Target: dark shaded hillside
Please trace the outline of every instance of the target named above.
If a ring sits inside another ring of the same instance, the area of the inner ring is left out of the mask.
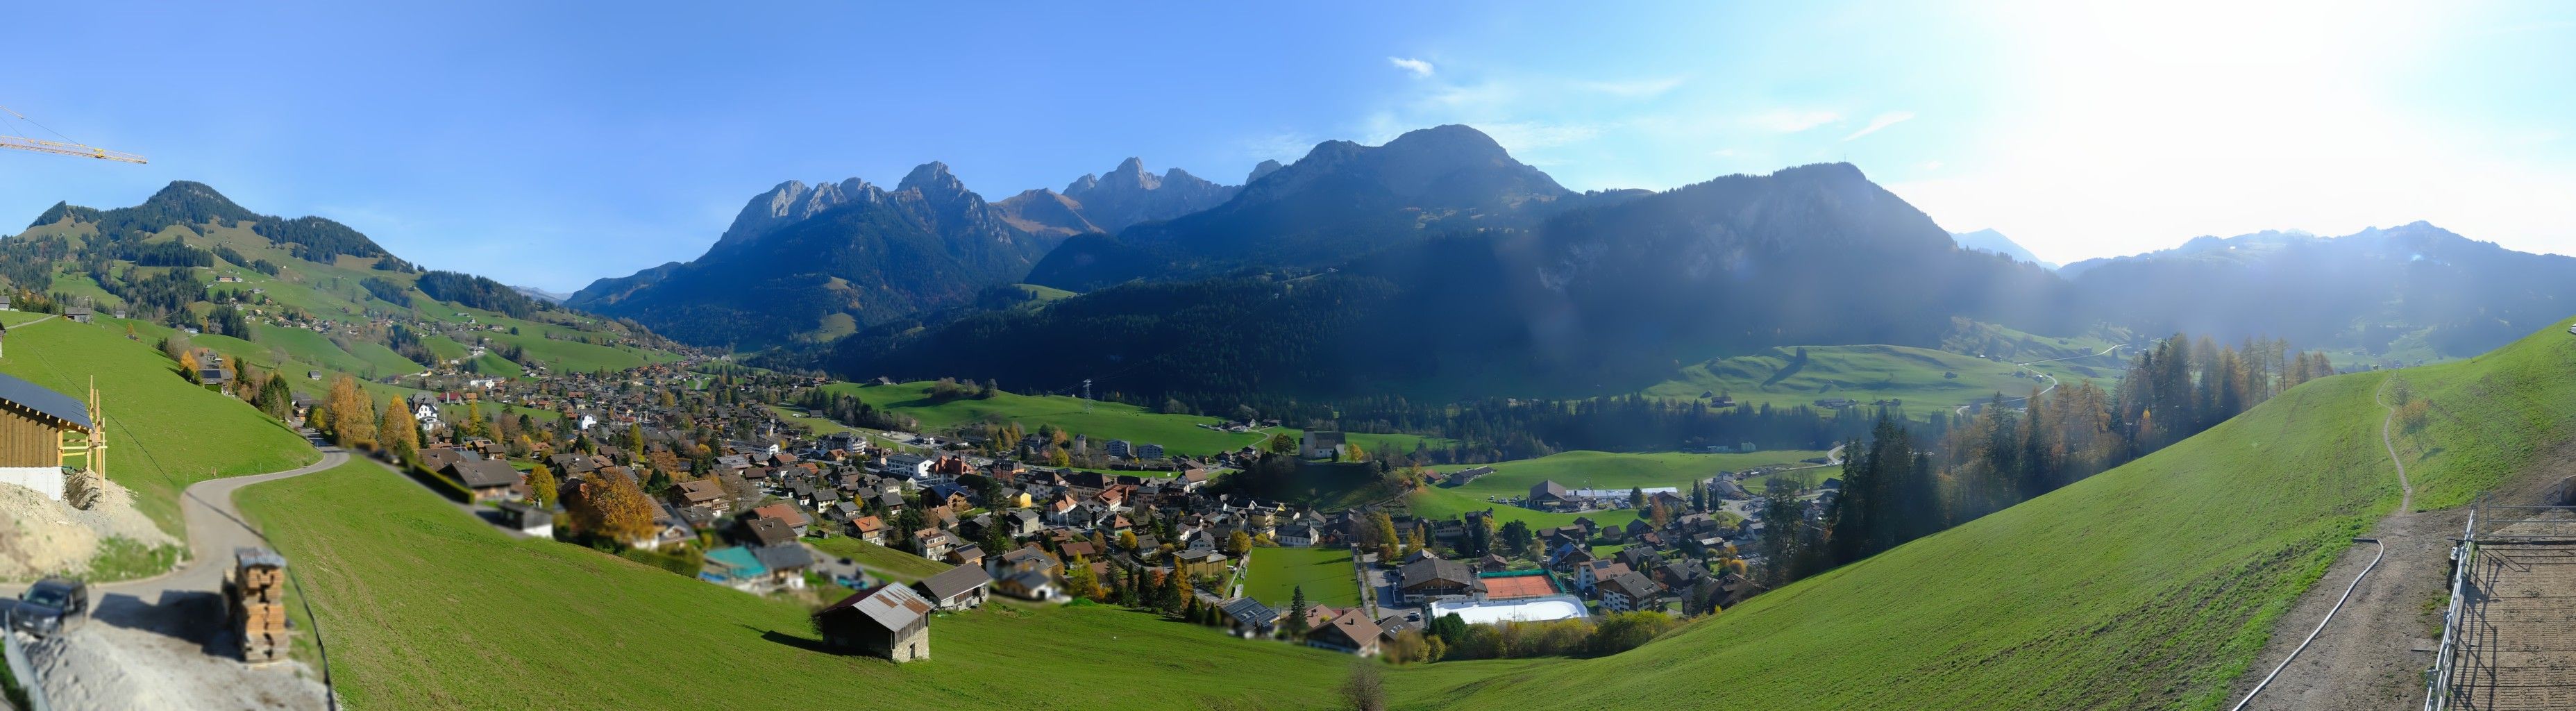
[[[1080,238],[1036,265],[1027,282],[1086,291],[1135,278],[1179,278],[1212,276],[1243,267],[1323,267],[1441,233],[1484,228],[1525,227],[1586,197],[1564,189],[1541,171],[1516,161],[1486,135],[1466,126],[1449,125],[1410,132],[1375,148],[1346,141],[1322,142],[1298,162],[1259,175],[1230,200],[1210,209],[1158,223],[1143,223],[1111,237]]]
[[[2229,238],[2201,237],[2168,251],[2068,265],[2078,299],[2068,305],[2090,316],[2152,332],[2208,332],[2227,339],[2266,335],[2381,354],[2420,341],[2414,352],[2466,357],[2499,346],[2563,315],[2576,304],[2576,258],[2515,252],[2419,222],[2388,229],[2371,229],[2343,237],[2323,238],[2299,233],[2266,232]]]
[[[1845,164],[1788,169],[1770,176],[1735,176],[1609,205],[1576,208],[1529,230],[1494,228],[1432,237],[1360,259],[1333,273],[1286,281],[1262,277],[1129,284],[1028,309],[977,314],[947,323],[902,321],[836,344],[822,364],[845,377],[977,377],[1046,389],[1092,377],[1098,389],[1150,395],[1237,395],[1253,391],[1328,396],[1386,393],[1447,398],[1500,394],[1548,396],[1639,386],[1671,372],[1675,360],[1735,349],[1806,343],[1937,344],[1957,315],[2040,328],[2061,325],[2040,316],[2062,282],[2034,267],[1954,247],[1946,231]],[[1268,186],[1295,166],[1255,184]]]
[[[629,277],[597,281],[567,302],[577,308],[632,318],[680,341],[756,348],[786,342],[807,334],[883,321],[928,308],[967,303],[984,287],[1013,282],[1052,242],[1016,228],[936,162],[918,167],[891,192],[854,180],[824,189],[790,183],[754,199],[737,223],[707,254],[689,263],[659,267]]]

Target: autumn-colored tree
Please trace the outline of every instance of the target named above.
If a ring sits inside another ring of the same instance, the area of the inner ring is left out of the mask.
[[[412,463],[419,448],[418,424],[411,411],[406,407],[398,395],[390,398],[377,423],[377,430],[382,449],[392,455],[398,463]]]
[[[556,503],[558,496],[558,482],[547,466],[540,464],[533,467],[527,474],[530,496],[536,506],[542,509],[550,509]]]
[[[586,533],[622,544],[645,539],[652,534],[650,505],[639,485],[629,477],[601,473],[584,482],[580,488],[578,500],[570,502],[575,526]]]
[[[200,383],[201,364],[193,352],[184,352],[179,355],[178,360],[183,375],[190,383]]]
[[[1247,533],[1238,529],[1229,536],[1225,546],[1225,551],[1229,556],[1240,557],[1248,553],[1252,546],[1251,538]]]
[[[329,412],[330,435],[342,446],[364,448],[373,447],[376,440],[374,428],[375,412],[353,379],[344,375],[335,380],[326,395],[325,404]]]

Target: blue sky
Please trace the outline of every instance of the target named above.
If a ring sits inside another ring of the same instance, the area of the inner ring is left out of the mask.
[[[206,181],[255,211],[338,218],[415,261],[558,290],[702,252],[749,196],[785,179],[895,181],[916,163],[940,159],[988,199],[1063,183],[1132,155],[1231,184],[1262,158],[1293,160],[1320,139],[1380,140],[1440,122],[1473,124],[1572,188],[1664,187],[1818,161],[1850,161],[1954,231],[1996,227],[2056,262],[2168,247],[2192,236],[2281,228],[2332,234],[2423,219],[2520,250],[2576,252],[2576,11],[2541,3],[2263,3],[2186,1],[2112,11],[2041,2],[1830,5],[1750,4],[1187,4],[1125,9],[826,4],[557,6],[463,3],[410,7],[307,4],[182,8],[102,2],[54,5],[8,48],[0,102],[78,140],[151,157],[148,167],[20,154],[0,155],[0,219],[28,219],[56,200],[106,207],[132,204],[173,178]]]

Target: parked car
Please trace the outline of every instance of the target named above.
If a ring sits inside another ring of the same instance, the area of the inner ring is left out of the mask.
[[[39,637],[46,637],[75,627],[87,619],[90,609],[88,590],[82,581],[59,577],[49,577],[39,581],[22,593],[17,604],[8,613],[9,628]]]

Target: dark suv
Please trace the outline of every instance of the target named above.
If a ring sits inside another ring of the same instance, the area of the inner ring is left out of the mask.
[[[50,577],[39,581],[22,593],[17,603],[8,613],[9,628],[40,637],[47,637],[77,625],[87,617],[90,605],[86,585],[81,581],[58,577]]]

